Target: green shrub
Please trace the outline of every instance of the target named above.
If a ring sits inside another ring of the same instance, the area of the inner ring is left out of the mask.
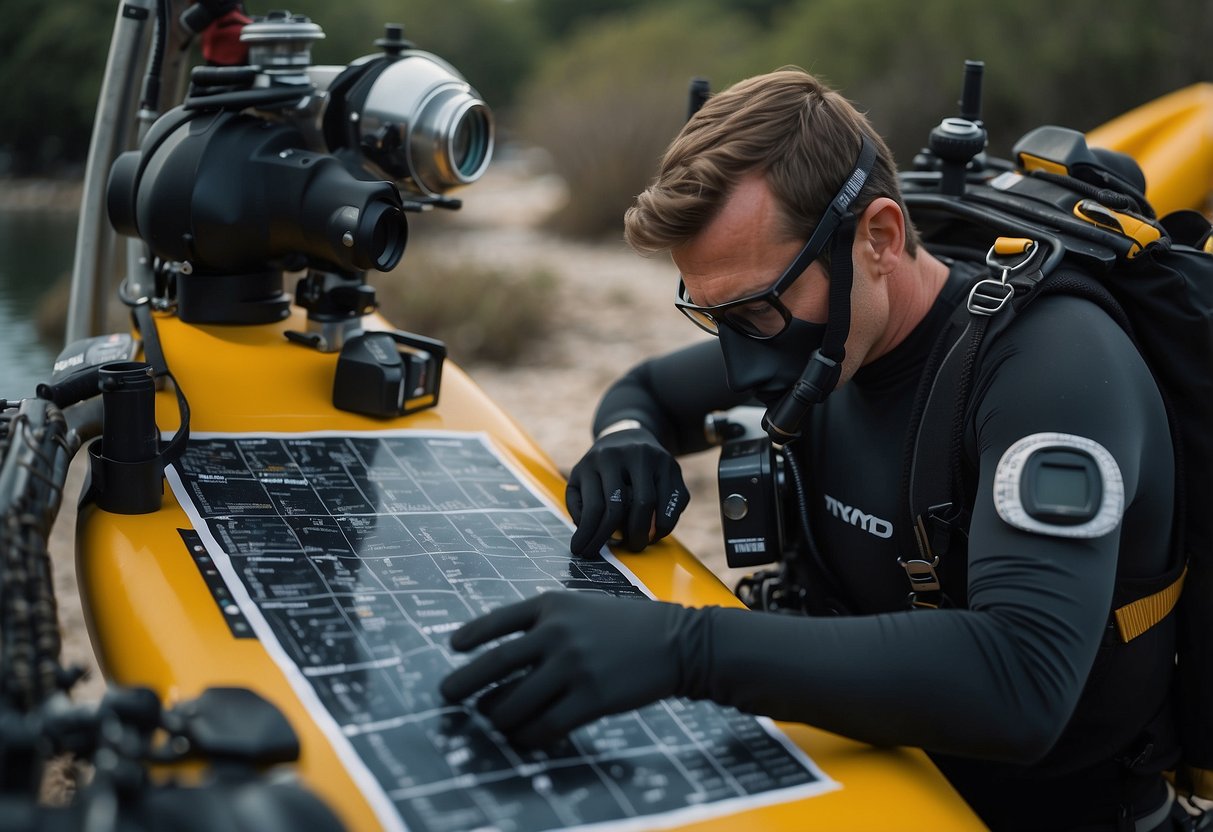
[[[103,3],[47,3],[36,0],[5,0],[2,6],[5,24],[0,26],[0,88],[6,92],[0,98],[0,172],[21,176],[63,172],[62,161],[83,162],[89,143],[95,107],[117,4]]]
[[[1148,100],[1185,85],[1213,77],[1213,56],[1205,40],[1213,19],[1213,5],[1201,0],[1157,0],[1151,3],[1097,0],[1023,0],[1010,4],[975,5],[969,0],[802,0],[778,15],[760,54],[773,66],[791,62],[822,76],[866,110],[904,168],[941,118],[957,114],[965,58],[985,61],[984,113],[993,152],[1004,156],[1019,137],[1033,127],[1052,122],[1085,131]]]
[[[581,27],[543,56],[538,69],[520,97],[519,118],[523,138],[550,151],[555,171],[568,185],[570,200],[549,219],[553,229],[566,235],[582,237],[618,236],[622,231],[622,214],[655,172],[661,154],[686,118],[688,84],[695,75],[707,75],[716,88],[744,77],[739,57],[752,48],[757,29],[743,17],[705,10],[703,5],[664,4],[645,8],[635,14],[600,19]]]
[[[585,17],[570,16],[563,29],[570,33],[544,53],[519,100],[521,137],[550,150],[555,170],[569,184],[570,202],[550,220],[555,230],[575,236],[617,235],[622,214],[655,169],[658,158],[683,121],[688,78],[707,74],[716,90],[740,78],[792,64],[821,76],[866,110],[905,168],[941,118],[956,115],[965,58],[986,62],[984,112],[993,152],[1004,156],[1018,137],[1039,124],[1054,123],[1087,130],[1154,97],[1194,82],[1213,78],[1213,52],[1205,43],[1213,18],[1213,4],[1200,0],[1157,0],[1148,4],[1119,0],[1024,0],[1013,4],[975,5],[969,0],[718,0],[714,3],[642,3],[600,0]]]
[[[555,319],[552,295],[557,289],[556,280],[546,271],[515,272],[438,254],[419,247],[408,252],[399,268],[387,276],[376,276],[376,289],[384,316],[402,329],[445,341],[452,359],[463,365],[488,364],[508,365],[514,363],[542,345],[553,332]]]

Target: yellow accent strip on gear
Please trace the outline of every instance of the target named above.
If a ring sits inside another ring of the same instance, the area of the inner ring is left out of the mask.
[[[1184,772],[1191,786],[1192,794],[1206,800],[1213,800],[1213,771],[1191,766],[1184,766]]]
[[[1186,567],[1177,580],[1167,587],[1153,594],[1137,600],[1115,610],[1114,614],[1121,640],[1127,643],[1148,630],[1163,619],[1171,612],[1178,600],[1186,575]]]
[[[993,248],[996,254],[1001,255],[1008,255],[1028,252],[1035,243],[1032,239],[1025,238],[999,237],[995,240]]]
[[[1061,175],[1068,175],[1069,172],[1065,165],[1027,153],[1021,152],[1019,155],[1019,164],[1026,171],[1044,171],[1050,173]]]

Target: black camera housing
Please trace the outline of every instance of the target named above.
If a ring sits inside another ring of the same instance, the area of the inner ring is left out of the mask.
[[[345,343],[339,356],[334,380],[333,403],[339,409],[381,418],[392,418],[437,405],[442,367],[447,352],[443,342],[410,333],[395,331],[376,331],[359,334]]]
[[[745,568],[776,562],[781,559],[784,546],[783,504],[783,454],[765,437],[728,439],[722,445],[718,468],[718,478],[723,536],[727,563],[730,568]]]
[[[187,264],[176,277],[179,318],[192,323],[270,323],[289,315],[289,300],[282,290],[282,272],[308,265],[345,274],[394,269],[403,254],[408,231],[401,194],[391,182],[360,179],[333,156],[306,150],[306,139],[297,128],[237,111],[191,109],[187,106],[171,110],[150,129],[141,149],[121,154],[112,167],[107,188],[107,207],[111,221],[118,232],[143,239],[158,258]]]

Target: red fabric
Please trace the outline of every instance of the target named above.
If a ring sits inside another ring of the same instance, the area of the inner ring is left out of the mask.
[[[208,64],[222,66],[233,66],[246,64],[248,57],[248,45],[240,42],[240,35],[244,26],[250,23],[251,19],[238,9],[234,9],[213,22],[202,34],[202,56]]]

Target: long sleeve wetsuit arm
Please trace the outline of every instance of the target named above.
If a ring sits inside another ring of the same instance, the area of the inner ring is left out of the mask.
[[[745,403],[750,397],[730,391],[725,380],[724,364],[718,342],[714,338],[644,362],[631,369],[608,389],[598,407],[593,424],[594,433],[621,419],[635,419],[656,435],[666,449],[677,455],[703,450],[709,446],[704,433],[704,417],[712,411],[730,408]]]
[[[1107,624],[1116,572],[1121,526],[1099,538],[1079,539],[1022,531],[1001,520],[993,504],[994,472],[1005,449],[1024,436],[1052,430],[1087,437],[1105,446],[1120,467],[1129,512],[1150,504],[1152,488],[1162,497],[1150,518],[1133,518],[1133,525],[1166,524],[1172,468],[1164,414],[1150,375],[1123,334],[1110,324],[1078,327],[1081,337],[1023,324],[1006,335],[991,363],[996,365],[973,413],[978,457],[977,495],[969,530],[968,607],[843,618],[799,618],[725,609],[705,610],[700,631],[689,641],[681,692],[780,719],[805,722],[875,744],[912,745],[943,753],[1023,763],[1038,759],[1053,746],[1076,706]],[[1089,306],[1078,314],[1103,314]]]

